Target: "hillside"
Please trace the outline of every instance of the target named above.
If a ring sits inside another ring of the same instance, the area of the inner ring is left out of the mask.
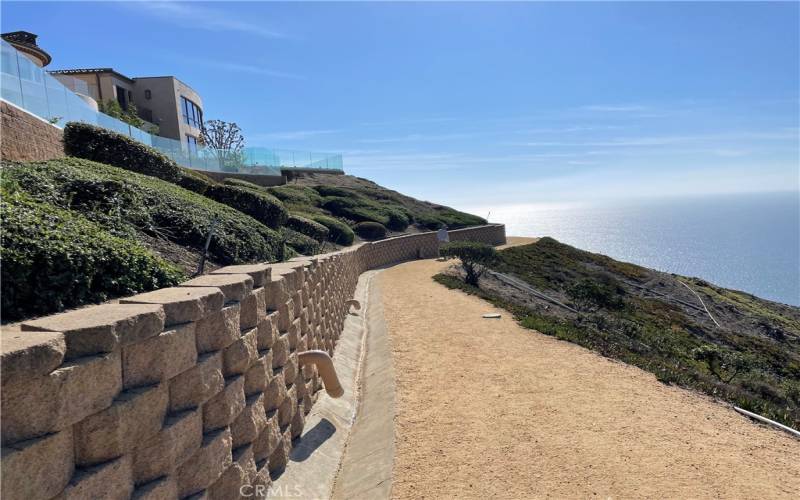
[[[467,287],[453,271],[436,279],[444,284],[478,294],[514,312],[523,326],[570,341],[652,372],[662,381],[694,388],[795,427],[800,423],[800,308],[767,301],[743,292],[722,288],[700,279],[667,274],[577,249],[547,237],[535,243],[502,250],[492,270],[502,275],[487,273],[481,280],[481,289]],[[532,289],[512,284],[514,279],[520,280]]]
[[[368,189],[346,189],[324,182],[309,186],[301,184],[267,188],[229,178],[220,184],[199,173],[186,170],[154,150],[118,134],[89,125],[69,123],[65,130],[65,150],[76,157],[29,163],[2,162],[0,188],[2,199],[2,296],[3,322],[17,320],[176,284],[196,273],[207,239],[209,243],[205,271],[224,265],[285,260],[299,254],[310,255],[353,244],[361,239],[374,239],[446,225],[456,227],[483,224],[483,219],[447,208],[421,202],[371,183]],[[350,176],[323,176],[330,182]]]

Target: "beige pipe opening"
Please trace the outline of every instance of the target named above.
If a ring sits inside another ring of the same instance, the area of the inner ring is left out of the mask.
[[[362,309],[359,301],[355,299],[351,299],[344,302],[347,308],[349,313],[351,307],[358,311],[358,310]]]
[[[344,394],[344,390],[341,385],[331,358],[326,352],[318,350],[312,350],[299,353],[298,356],[300,366],[311,365],[315,365],[319,374],[323,381],[327,393],[333,398],[339,398]]]

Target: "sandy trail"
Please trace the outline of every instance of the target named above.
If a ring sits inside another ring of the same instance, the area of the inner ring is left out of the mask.
[[[649,373],[599,356],[583,348],[519,327],[507,313],[460,292],[448,290],[430,278],[449,264],[428,260],[401,264],[379,274],[397,381],[396,447],[393,492],[395,498],[502,498],[649,497],[800,498],[800,440],[754,423],[702,395],[661,384]],[[501,312],[501,320],[481,319],[482,312]]]

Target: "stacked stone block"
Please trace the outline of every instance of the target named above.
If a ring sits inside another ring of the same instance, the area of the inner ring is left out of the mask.
[[[435,233],[422,233],[363,244],[327,254],[293,259],[286,263],[228,266],[180,285],[22,323],[19,328],[2,331],[2,497],[7,500],[34,498],[183,498],[193,496],[224,499],[239,498],[240,492],[259,491],[245,486],[265,486],[288,464],[292,443],[299,435],[323,385],[314,367],[299,367],[298,353],[313,348],[333,354],[348,311],[345,302],[352,297],[360,274],[365,270],[410,259],[435,257],[439,249]],[[497,227],[487,225],[488,240],[497,241]]]
[[[0,108],[2,139],[0,143],[0,155],[3,160],[14,161],[35,161],[55,159],[65,156],[63,144],[63,134],[62,130],[42,119],[6,101],[1,101]]]

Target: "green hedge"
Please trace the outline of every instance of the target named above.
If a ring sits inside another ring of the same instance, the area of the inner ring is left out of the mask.
[[[181,168],[181,177],[177,184],[185,189],[187,189],[201,195],[205,194],[209,188],[216,184],[212,179],[203,174],[193,170],[184,168]]]
[[[391,230],[400,232],[404,231],[410,224],[410,217],[408,213],[400,209],[386,208],[383,211],[387,217],[386,227]]]
[[[241,179],[235,178],[225,178],[223,181],[224,184],[234,186],[246,188],[253,190],[259,191],[263,191],[264,189],[263,187],[258,185]]]
[[[387,232],[386,228],[380,223],[367,221],[356,224],[353,228],[356,234],[360,237],[367,240],[375,240],[384,238]]]
[[[351,228],[346,224],[335,218],[323,215],[309,214],[307,217],[324,226],[329,230],[328,240],[339,245],[346,246],[351,246],[355,238],[355,234]]]
[[[175,162],[156,150],[128,137],[112,131],[92,125],[78,122],[68,122],[64,130],[64,148],[67,155],[94,161],[119,167],[124,169],[159,178],[172,183],[178,183],[181,179],[181,169]]]
[[[290,206],[299,208],[301,207],[305,210],[311,209],[320,205],[322,198],[313,188],[294,185],[283,185],[267,188],[268,192],[278,198],[285,204]]]
[[[0,217],[3,233],[0,255],[2,262],[2,311],[4,320],[14,320],[47,314],[89,303],[101,302],[117,296],[125,296],[177,284],[182,278],[181,272],[166,262],[152,254],[137,242],[114,236],[97,224],[72,211],[34,201],[20,191],[12,192],[1,190]]]
[[[288,228],[282,228],[281,231],[286,245],[298,253],[304,255],[313,255],[319,252],[320,248],[320,242],[308,236]]]
[[[295,214],[289,214],[286,224],[286,227],[303,234],[319,242],[325,241],[328,237],[329,231],[327,227],[319,223],[302,216]]]
[[[2,183],[7,189],[25,191],[35,200],[78,212],[105,228],[114,235],[136,240],[140,232],[199,251],[203,248],[209,228],[214,219],[217,223],[209,249],[211,260],[223,265],[261,261],[273,261],[281,259],[283,246],[278,234],[254,219],[234,209],[172,184],[114,167],[76,158],[65,158],[46,162],[24,163],[3,163]]]
[[[214,200],[236,209],[252,217],[271,228],[277,228],[285,224],[289,214],[286,209],[278,199],[264,191],[259,191],[243,187],[221,184],[209,188],[205,195]]]

